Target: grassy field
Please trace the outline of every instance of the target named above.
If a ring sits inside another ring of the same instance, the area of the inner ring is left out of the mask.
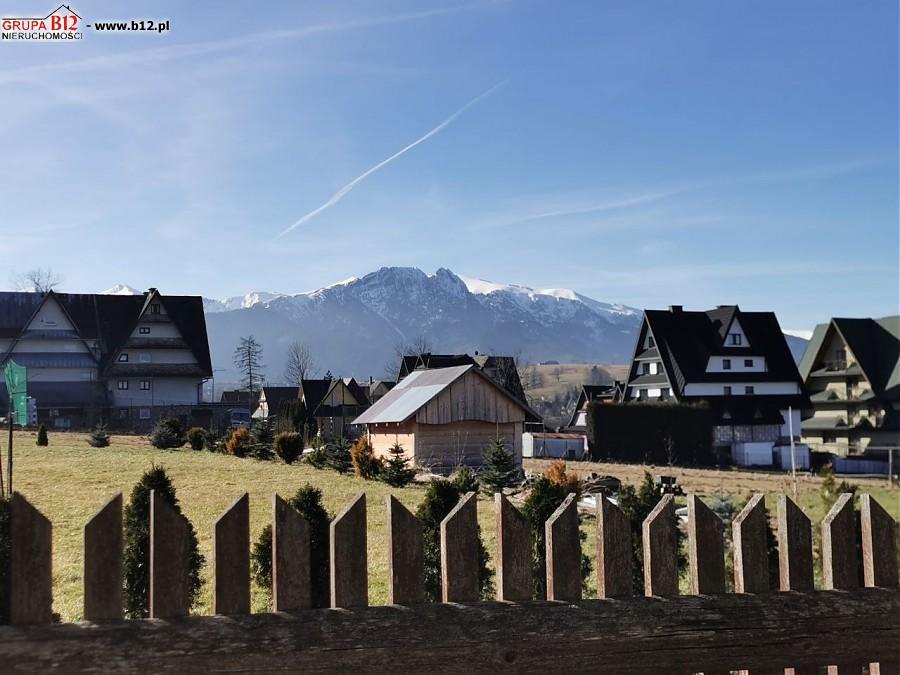
[[[175,485],[182,509],[196,528],[207,564],[203,574],[206,581],[197,613],[210,613],[211,597],[212,526],[216,518],[245,490],[250,493],[251,539],[255,540],[263,526],[270,521],[272,492],[290,496],[307,481],[322,489],[327,510],[335,513],[358,492],[367,493],[370,604],[383,604],[386,600],[386,558],[385,497],[390,491],[412,510],[420,503],[425,489],[419,484],[398,490],[381,484],[300,465],[287,466],[279,462],[264,462],[184,449],[176,451],[156,451],[145,438],[113,435],[111,447],[99,449],[88,446],[82,433],[50,433],[50,447],[36,447],[34,433],[17,431],[15,441],[15,487],[53,522],[54,608],[65,622],[82,618],[82,541],[84,524],[107,499],[120,490],[126,499],[142,473],[154,463],[164,465]],[[705,495],[721,492],[743,497],[754,491],[787,492],[784,476],[730,471],[666,470],[652,472],[675,474],[686,489]],[[495,551],[495,530],[492,502],[487,496],[478,498],[479,519],[488,552]],[[860,484],[890,510],[895,517],[900,517],[900,490],[887,491],[883,483],[860,480]],[[640,481],[645,468],[621,465],[572,465],[605,474],[613,474],[629,484]],[[803,479],[800,501],[815,519],[821,516],[818,506],[818,479]],[[585,551],[593,560],[594,530],[592,520],[586,519],[583,525],[586,532]],[[264,611],[267,603],[262,591],[253,588],[253,611]],[[596,587],[592,573],[590,588]]]
[[[528,389],[527,396],[538,398],[542,397],[551,398],[560,392],[573,387],[580,390],[581,386],[589,380],[590,372],[594,365],[606,371],[615,379],[623,379],[627,373],[627,367],[619,364],[599,364],[559,364],[537,365],[531,366],[537,374],[537,385]]]

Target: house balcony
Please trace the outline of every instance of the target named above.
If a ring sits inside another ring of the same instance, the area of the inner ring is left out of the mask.
[[[108,377],[169,376],[190,376],[209,377],[209,373],[204,371],[202,367],[196,364],[171,364],[149,363],[114,363],[108,367],[104,375]]]
[[[824,362],[822,367],[810,373],[810,377],[827,378],[837,378],[861,376],[862,371],[859,365],[855,363],[849,363],[845,360],[833,360]]]
[[[188,345],[181,337],[133,337],[128,339],[124,345],[125,348],[141,349],[152,348],[190,349]]]

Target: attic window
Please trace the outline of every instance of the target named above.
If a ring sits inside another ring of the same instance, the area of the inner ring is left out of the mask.
[[[748,385],[746,386],[745,387],[745,394],[748,395],[752,395],[756,392],[754,386]]]
[[[730,345],[735,346],[740,346],[742,343],[742,338],[741,334],[737,333],[729,334],[730,340]]]
[[[118,362],[127,362],[129,361],[129,357],[128,353],[120,353],[118,357]]]
[[[161,313],[161,307],[159,303],[152,303],[150,308],[151,310],[151,314],[157,315]]]
[[[143,335],[147,335],[150,334],[150,327],[142,326],[143,327],[139,327],[139,334]]]
[[[653,336],[648,336],[647,341],[648,348],[652,348],[655,347],[655,341]]]

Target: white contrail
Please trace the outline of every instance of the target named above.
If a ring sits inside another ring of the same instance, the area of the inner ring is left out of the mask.
[[[338,190],[328,201],[302,217],[279,234],[276,238],[277,240],[338,202],[358,184],[372,174],[418,145],[422,143],[438,133],[450,124],[469,108],[505,84],[506,80],[496,84],[471,100],[438,125],[424,135],[366,171]]]

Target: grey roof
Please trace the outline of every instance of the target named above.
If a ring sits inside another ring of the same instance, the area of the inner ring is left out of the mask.
[[[531,412],[529,408],[506,390],[498,385],[475,365],[471,364],[438,369],[416,370],[408,375],[366,411],[354,420],[353,424],[394,423],[404,422],[413,416],[419,409],[441,393],[454,382],[471,370],[476,373],[527,412]]]

